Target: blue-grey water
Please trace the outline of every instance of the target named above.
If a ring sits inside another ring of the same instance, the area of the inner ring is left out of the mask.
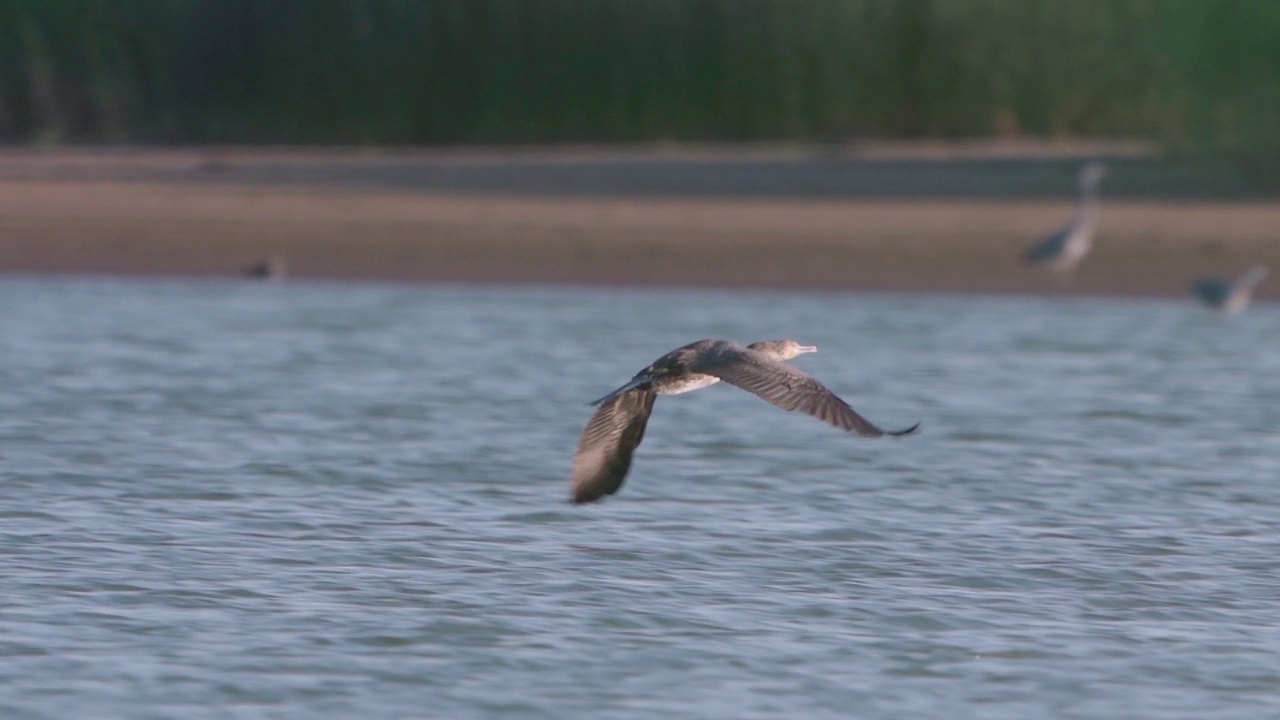
[[[903,718],[1259,718],[1280,716],[1280,308],[1263,304],[1224,320],[1181,300],[1154,301],[708,292],[9,279],[0,281],[0,718]],[[747,340],[792,336],[821,349],[796,361],[884,427],[923,421],[920,435],[891,441],[855,438],[724,385],[661,400],[623,492],[597,506],[568,505],[567,470],[591,401],[672,347],[707,335]]]

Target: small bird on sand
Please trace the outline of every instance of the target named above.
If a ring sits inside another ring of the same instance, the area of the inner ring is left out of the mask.
[[[1261,265],[1256,265],[1234,280],[1210,279],[1200,279],[1192,282],[1192,290],[1201,302],[1211,309],[1226,314],[1233,314],[1243,310],[1249,305],[1255,288],[1269,275],[1268,267]]]
[[[1042,265],[1061,273],[1070,273],[1090,250],[1095,233],[1099,203],[1097,193],[1098,184],[1108,173],[1108,169],[1100,163],[1092,162],[1082,167],[1078,176],[1080,200],[1076,216],[1070,223],[1056,232],[1039,240],[1024,256],[1025,261],[1032,265]]]
[[[590,404],[599,407],[584,429],[572,467],[571,483],[573,502],[588,503],[618,492],[630,468],[633,453],[641,441],[657,395],[681,394],[706,387],[722,380],[754,394],[768,402],[787,411],[801,411],[841,429],[870,437],[907,435],[916,431],[919,423],[902,430],[884,431],[857,413],[847,403],[809,375],[782,362],[818,350],[791,340],[761,341],[744,347],[727,340],[704,339],[671,351],[635,375],[629,382]]]
[[[287,276],[287,264],[283,255],[269,255],[261,261],[246,268],[246,276],[272,281],[281,281]]]

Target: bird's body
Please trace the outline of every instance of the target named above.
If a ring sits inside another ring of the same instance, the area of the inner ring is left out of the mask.
[[[287,265],[283,256],[279,255],[272,255],[246,269],[246,274],[251,277],[274,281],[279,281],[284,279],[287,274]]]
[[[1201,302],[1211,309],[1228,315],[1244,310],[1251,301],[1254,290],[1268,274],[1266,266],[1258,265],[1251,268],[1235,280],[1201,279],[1193,282],[1192,290]]]
[[[1038,241],[1024,256],[1028,264],[1045,266],[1057,272],[1068,273],[1075,268],[1091,248],[1097,225],[1098,207],[1097,186],[1107,172],[1106,167],[1096,163],[1089,163],[1079,173],[1080,201],[1076,216],[1068,225]]]
[[[747,347],[725,340],[705,339],[673,350],[636,374],[629,382],[591,404],[599,407],[584,429],[572,469],[572,489],[574,502],[590,502],[619,490],[630,467],[632,455],[641,442],[656,396],[691,392],[722,381],[738,386],[785,410],[805,412],[839,428],[867,436],[901,435],[913,432],[919,424],[905,430],[886,432],[869,422],[818,381],[783,362],[804,353],[817,351],[815,347],[803,346],[791,340],[757,342]]]

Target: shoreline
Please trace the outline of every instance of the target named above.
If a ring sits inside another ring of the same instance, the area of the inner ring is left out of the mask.
[[[517,163],[459,150],[402,157],[349,151],[225,151],[212,166],[207,150],[0,151],[0,273],[237,277],[268,258],[280,257],[290,278],[643,287],[739,288],[1048,295],[1184,296],[1197,276],[1232,276],[1256,262],[1280,268],[1280,204],[1266,199],[1203,197],[1161,178],[1142,183],[1148,160],[1121,159],[1119,188],[1104,200],[1095,249],[1068,280],[1021,264],[1021,255],[1035,240],[1073,217],[1071,159],[1007,160],[991,170],[987,160],[784,160],[773,164],[682,156],[673,164],[642,154],[620,163],[603,156],[585,162],[525,155]],[[1154,183],[1170,197],[1142,195]],[[716,190],[753,187],[750,196]],[[1258,297],[1280,296],[1264,283]],[[1035,183],[1065,191],[1042,192]]]

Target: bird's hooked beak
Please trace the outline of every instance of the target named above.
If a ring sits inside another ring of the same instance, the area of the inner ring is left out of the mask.
[[[803,354],[817,352],[817,346],[810,346],[800,345],[795,348],[795,353],[797,356]]]

